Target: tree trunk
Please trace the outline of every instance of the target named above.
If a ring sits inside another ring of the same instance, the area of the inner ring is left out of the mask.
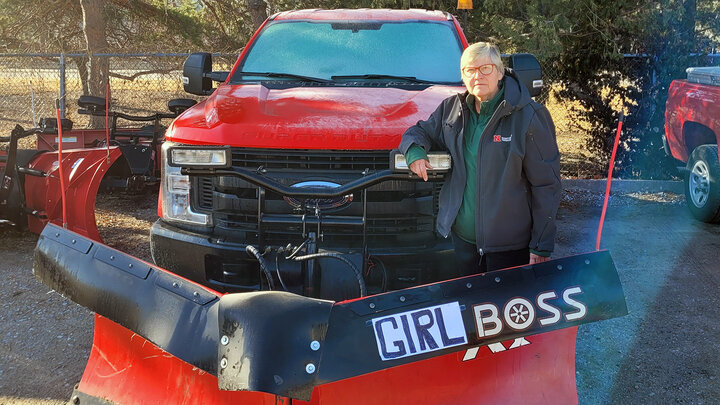
[[[75,58],[72,58],[77,66],[78,72],[80,78],[82,90],[82,94],[90,94],[88,80],[89,82],[89,77],[88,66],[89,62],[87,57],[79,57]]]
[[[101,53],[107,53],[109,48],[106,38],[106,34],[104,12],[105,0],[80,0],[83,14],[83,30],[86,41],[88,57],[88,87],[90,95],[106,98],[106,88],[109,78],[109,61],[108,57],[94,55]],[[105,122],[104,118],[100,117],[91,116],[90,121],[90,128],[96,128],[103,127]]]
[[[268,18],[267,11],[267,5],[264,0],[245,0],[247,9],[251,16],[254,28],[256,29]]]
[[[698,51],[695,46],[696,39],[695,32],[696,19],[697,7],[696,0],[685,0],[683,3],[684,13],[682,21],[682,30],[690,52],[696,52]]]

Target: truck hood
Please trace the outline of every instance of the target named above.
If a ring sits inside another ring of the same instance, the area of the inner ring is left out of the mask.
[[[167,133],[167,139],[176,142],[191,144],[209,144],[264,148],[319,149],[393,149],[398,145],[403,132],[419,120],[427,119],[443,99],[463,91],[463,87],[451,86],[431,86],[422,90],[411,90],[383,87],[300,87],[272,89],[259,84],[249,85],[230,85],[222,84],[210,97],[184,113],[174,121]]]

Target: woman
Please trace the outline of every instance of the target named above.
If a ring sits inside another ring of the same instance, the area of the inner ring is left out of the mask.
[[[461,58],[462,79],[468,92],[447,98],[426,121],[420,121],[404,133],[399,147],[413,173],[427,181],[427,169],[432,169],[425,153],[431,150],[447,150],[451,155],[454,163],[440,194],[437,231],[446,238],[451,234],[462,275],[481,273],[508,267],[548,261],[553,249],[556,230],[555,219],[560,197],[559,155],[553,122],[546,108],[533,100],[528,91],[512,70],[504,68],[498,47],[480,41],[466,48]]]

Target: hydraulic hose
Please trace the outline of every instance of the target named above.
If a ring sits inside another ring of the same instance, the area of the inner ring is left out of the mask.
[[[370,273],[374,267],[380,267],[382,272],[382,277],[381,292],[385,292],[387,285],[387,269],[384,263],[380,260],[370,255],[369,260],[370,263],[368,267],[368,278]]]
[[[351,268],[355,275],[360,289],[360,296],[362,297],[367,295],[365,283],[361,273],[359,269],[350,261],[344,257],[340,254],[328,252],[322,252],[300,256],[293,257],[293,260],[300,261],[308,260],[323,257],[333,258],[341,261],[348,265]]]
[[[289,291],[282,278],[279,267],[279,255],[278,253],[275,257],[275,265],[276,273],[280,282],[282,286],[285,291]]]
[[[271,290],[275,290],[274,283],[270,272],[268,269],[267,263],[256,248],[251,245],[247,245],[246,252],[250,254],[255,257],[258,261],[261,269],[265,275],[268,281]]]

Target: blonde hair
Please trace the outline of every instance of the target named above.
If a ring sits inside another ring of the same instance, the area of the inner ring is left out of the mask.
[[[501,54],[498,47],[494,44],[486,42],[478,42],[468,46],[463,52],[461,58],[461,68],[476,59],[480,57],[488,56],[500,73],[504,73],[504,65],[501,58]]]

